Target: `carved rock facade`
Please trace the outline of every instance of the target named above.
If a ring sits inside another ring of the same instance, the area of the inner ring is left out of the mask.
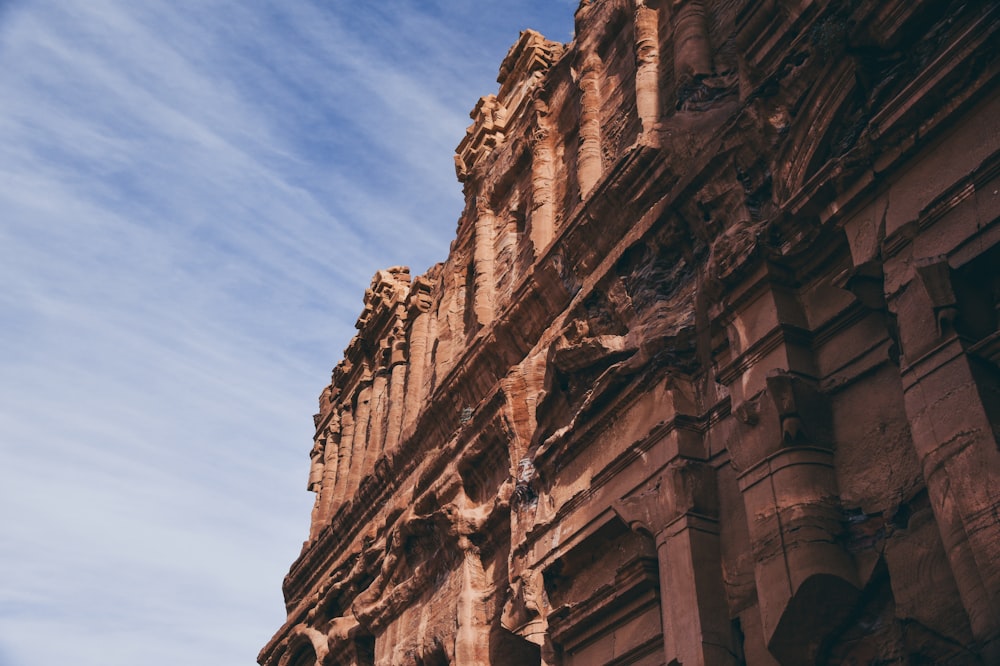
[[[284,583],[288,620],[259,655],[262,666],[702,664],[1000,664],[1000,91],[997,87],[998,8],[995,3],[918,0],[587,0],[576,12],[576,40],[563,46],[526,30],[501,65],[499,92],[481,99],[454,161],[467,201],[448,259],[419,278],[398,267],[375,275],[354,338],[321,397],[308,486],[317,495],[310,537]]]

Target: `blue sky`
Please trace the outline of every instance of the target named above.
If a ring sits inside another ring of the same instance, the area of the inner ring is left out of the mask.
[[[312,496],[305,488],[316,398],[352,334],[364,290],[376,269],[404,263],[417,273],[445,257],[463,203],[451,160],[478,96],[496,91],[499,62],[522,28],[534,27],[553,39],[569,42],[576,0],[450,0],[359,2],[330,0],[0,0],[0,526],[0,666],[248,665],[284,619],[280,583],[306,537]]]

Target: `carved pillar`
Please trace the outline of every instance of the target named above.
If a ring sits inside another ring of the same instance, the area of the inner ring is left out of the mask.
[[[711,75],[713,70],[711,48],[708,30],[707,12],[704,3],[699,0],[672,0],[672,13],[675,86],[680,87],[689,84],[693,79]]]
[[[737,415],[744,424],[729,450],[736,467],[741,470],[738,480],[748,518],[760,614],[768,649],[783,664],[812,663],[824,638],[837,629],[855,606],[859,592],[853,560],[838,542],[842,527],[838,488],[826,422],[824,398],[805,380],[781,370],[768,373],[765,392],[737,407]]]
[[[950,267],[942,260],[917,261],[916,279],[887,296],[890,310],[895,313],[903,355],[901,371],[905,409],[909,420],[913,443],[920,461],[939,530],[970,625],[987,664],[1000,661],[1000,517],[1000,453],[990,417],[980,395],[973,365],[954,326],[958,310],[951,284]],[[910,258],[887,270],[905,272]]]
[[[390,375],[388,397],[388,410],[385,443],[384,449],[393,449],[398,445],[403,425],[403,414],[406,400],[407,356],[407,349],[401,326],[397,326],[392,339],[389,363],[389,369]]]
[[[459,504],[468,507],[463,509],[454,504],[444,506],[444,512],[450,523],[450,531],[457,539],[456,545],[461,556],[458,572],[461,577],[461,586],[457,600],[454,663],[472,666],[488,666],[492,663],[490,652],[490,637],[491,621],[489,609],[489,599],[494,591],[484,567],[479,547],[476,542],[482,543],[484,526],[492,505],[473,505],[463,493],[457,499]]]
[[[599,180],[603,172],[602,157],[602,146],[600,113],[602,104],[600,86],[602,64],[597,54],[591,53],[584,60],[579,79],[581,111],[580,118],[579,154],[577,164],[577,174],[581,198],[586,198]]]
[[[324,455],[326,442],[325,434],[316,438],[313,448],[310,453],[310,472],[306,490],[313,492],[320,493],[323,483],[325,462]]]
[[[353,490],[348,488],[348,479],[354,455],[354,435],[355,429],[353,409],[353,404],[349,401],[342,405],[340,414],[341,430],[336,482],[333,494],[333,505],[339,506],[349,499]]]
[[[536,128],[531,137],[532,165],[532,210],[530,220],[530,238],[533,245],[535,258],[539,257],[554,237],[555,214],[554,189],[555,173],[553,140],[547,117],[548,109],[542,101],[536,99],[535,106],[537,114]]]
[[[431,362],[431,328],[433,317],[430,311],[433,303],[431,295],[432,291],[431,283],[425,278],[421,277],[414,281],[407,304],[408,318],[412,321],[409,332],[409,364],[401,366],[407,369],[406,392],[402,429],[402,433],[408,433],[413,426],[423,404],[425,396],[425,373]]]
[[[462,562],[460,566],[462,585],[457,604],[457,625],[455,644],[455,652],[456,664],[467,664],[471,666],[487,666],[491,663],[489,653],[489,619],[486,612],[485,601],[488,585],[486,575],[477,549],[466,536],[459,536],[459,547],[462,552]]]
[[[503,217],[497,220],[501,227],[497,230],[500,234],[496,241],[495,261],[494,268],[496,297],[500,300],[508,300],[513,288],[517,284],[519,273],[523,269],[518,259],[521,236],[525,229],[527,212],[523,209],[525,203],[519,191],[515,189],[512,193],[510,206],[504,213]]]
[[[310,535],[308,539],[313,540],[320,530],[323,494],[322,490],[325,465],[324,460],[325,455],[326,441],[322,435],[317,435],[313,448],[310,453],[310,471],[307,486],[307,490],[315,493],[315,499],[311,517]]]
[[[688,666],[725,666],[738,664],[722,577],[715,472],[707,463],[681,459],[670,464],[649,488],[640,493],[614,503],[614,511],[634,529],[652,534],[656,544],[661,592],[661,606],[664,647],[667,663]]]
[[[494,270],[494,238],[495,216],[489,205],[486,196],[479,196],[477,200],[477,216],[475,228],[474,247],[474,285],[475,289],[473,307],[478,323],[483,326],[488,326],[492,321],[494,313],[494,285],[495,281]]]
[[[360,484],[360,480],[367,474],[371,466],[369,432],[370,422],[373,378],[369,370],[365,369],[357,393],[355,415],[355,425],[352,446],[352,455],[351,468],[348,474],[348,492],[352,495],[356,492]]]
[[[385,422],[388,408],[389,361],[389,340],[383,340],[377,354],[377,366],[372,385],[368,440],[366,464],[364,474],[374,467],[374,463],[384,446]]]
[[[432,394],[437,385],[436,381],[438,374],[436,368],[442,361],[437,349],[437,342],[441,336],[441,328],[448,323],[447,316],[443,317],[438,306],[433,311],[428,313],[427,336],[428,343],[425,350],[424,369],[424,379],[419,392],[421,402]],[[419,406],[414,408],[419,412]]]
[[[319,501],[318,506],[317,524],[314,525],[316,536],[331,518],[335,509],[335,496],[338,480],[337,476],[339,460],[341,455],[340,420],[335,412],[332,416],[330,422],[324,431],[325,440],[323,474],[321,490],[318,494]]]
[[[636,0],[635,20],[636,84],[636,106],[642,129],[643,139],[648,140],[654,137],[653,133],[660,116],[659,73],[659,10],[651,6],[657,0]]]

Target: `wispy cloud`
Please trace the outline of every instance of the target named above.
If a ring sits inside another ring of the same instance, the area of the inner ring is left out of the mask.
[[[417,272],[444,258],[463,201],[450,161],[477,97],[494,91],[497,65],[521,28],[536,27],[552,37],[568,40],[575,1],[488,3],[467,0],[361,3],[207,0],[203,2],[22,0],[0,4],[0,415],[0,518],[5,530],[0,553],[0,666],[248,664],[284,618],[279,585],[307,533],[311,496],[304,490],[315,398],[349,338],[370,275],[383,266],[408,263]]]

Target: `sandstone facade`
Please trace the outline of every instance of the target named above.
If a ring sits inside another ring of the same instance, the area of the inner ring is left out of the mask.
[[[321,397],[308,486],[317,495],[309,539],[283,584],[289,619],[259,655],[262,666],[608,664],[1000,664],[1000,107],[997,3],[936,0],[587,0],[576,12],[576,40],[565,46],[526,30],[501,65],[498,93],[480,99],[454,161],[467,201],[447,260],[417,278],[401,267],[378,272],[366,294],[357,332]]]

